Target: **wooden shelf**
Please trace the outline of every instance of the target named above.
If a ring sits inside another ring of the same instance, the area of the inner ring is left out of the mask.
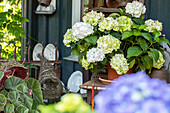
[[[93,10],[101,12],[112,13],[118,13],[119,11],[119,9],[117,8],[106,8],[100,7],[96,7],[91,9]]]

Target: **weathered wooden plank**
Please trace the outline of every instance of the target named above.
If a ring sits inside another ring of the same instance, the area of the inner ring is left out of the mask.
[[[46,43],[46,36],[48,28],[47,30],[47,24],[46,26],[47,22],[47,19],[45,15],[38,15],[38,41],[43,42],[44,42],[45,45]]]

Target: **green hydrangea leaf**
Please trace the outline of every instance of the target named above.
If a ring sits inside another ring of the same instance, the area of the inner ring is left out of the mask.
[[[136,24],[135,25],[134,23],[132,28],[139,30],[139,28],[140,26]]]
[[[163,37],[159,37],[160,41],[160,44],[162,42],[169,43],[169,40]]]
[[[159,53],[157,49],[151,49],[151,51],[148,51],[148,55],[153,59],[153,65],[155,65],[159,58]]]
[[[111,17],[115,19],[115,18],[120,17],[120,14],[116,13],[113,13],[108,16]]]
[[[160,32],[155,30],[153,33],[154,38],[159,37],[160,36]]]
[[[122,40],[123,40],[130,37],[134,34],[133,31],[124,31],[122,34]]]
[[[134,65],[136,60],[134,58],[129,64],[129,69],[131,69]]]
[[[120,40],[122,36],[120,36],[122,35],[117,32],[111,32],[110,35],[113,35],[111,36],[115,37]]]
[[[140,25],[139,28],[140,31],[146,28],[148,26],[144,25]]]
[[[140,47],[136,46],[131,46],[133,47],[129,47],[127,53],[127,58],[129,58],[135,56],[140,56],[138,55],[142,54],[143,51],[142,51]]]
[[[146,69],[146,68],[143,64],[139,62],[138,64],[138,68],[139,67],[141,71],[145,71]]]
[[[76,45],[76,44],[72,42],[70,45],[73,49]]]
[[[147,55],[146,55],[141,58],[141,59],[143,63],[146,68],[147,69],[151,69],[153,66],[153,62],[152,58]]]
[[[141,33],[141,37],[142,36],[147,40],[150,42],[152,42],[152,36],[148,33]]]
[[[98,36],[89,36],[84,39],[84,40],[90,43],[95,44],[97,43],[97,40]]]
[[[134,36],[140,36],[141,32],[139,31],[134,31],[133,35],[134,33]]]
[[[103,64],[104,65],[105,65],[107,61],[107,58],[104,58],[104,60],[100,62]]]
[[[81,53],[80,52],[78,48],[76,47],[74,48],[72,48],[71,51],[72,55],[77,56]]]
[[[110,31],[105,30],[104,33],[106,34],[110,34],[111,31],[109,30]]]
[[[142,49],[144,50],[142,51],[146,51],[148,47],[148,45],[145,39],[139,38],[137,41]]]
[[[133,20],[132,18],[133,22],[139,25],[143,25],[144,24],[144,20],[143,20],[140,18],[133,18]]]

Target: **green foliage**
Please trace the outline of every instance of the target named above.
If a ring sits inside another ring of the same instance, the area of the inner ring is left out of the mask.
[[[24,106],[21,106],[17,107],[17,108],[15,112],[16,113],[28,113],[29,109]]]
[[[109,20],[102,16],[99,19],[99,16],[94,19],[95,16],[91,17],[88,15],[94,14],[92,15],[102,15],[102,14],[91,12],[84,16],[84,23],[90,24],[93,28],[93,33],[86,35],[82,32],[83,38],[78,35],[73,35],[76,29],[72,29],[72,39],[69,37],[64,37],[64,41],[68,41],[71,46],[71,52],[73,56],[78,56],[79,61],[85,69],[89,69],[93,72],[97,73],[98,68],[105,70],[106,60],[110,63],[115,64],[115,62],[113,63],[112,58],[117,54],[123,54],[123,56],[127,62],[127,69],[133,68],[134,72],[141,71],[139,70],[145,71],[149,74],[153,69],[159,69],[163,66],[164,60],[162,56],[164,51],[159,43],[164,42],[170,44],[168,40],[161,35],[162,27],[162,23],[158,21],[150,19],[145,21],[142,15],[126,14],[126,9],[127,8],[123,9],[119,8],[119,13],[114,13],[109,16]],[[101,58],[101,60],[95,60],[100,58],[100,55],[87,55],[92,48],[99,48],[105,52],[101,53],[104,57]],[[111,35],[112,39],[108,38],[104,39],[101,43],[99,40],[106,35]],[[111,44],[107,43],[115,38],[119,39]],[[113,65],[112,66],[118,73],[118,67],[123,68],[117,64],[115,69]],[[93,57],[93,61],[88,58],[86,57]],[[121,62],[123,61],[116,60],[116,62]],[[78,26],[74,28],[80,29]],[[113,46],[115,44],[117,48]],[[94,20],[94,22],[92,21],[90,20]],[[124,74],[128,71],[124,72]],[[81,30],[80,33],[81,35]],[[119,64],[122,65],[124,64]]]
[[[124,31],[122,34],[122,40],[123,40],[130,37],[134,35],[133,32],[134,31]]]
[[[0,11],[0,44],[2,44],[2,56],[1,54],[2,59],[6,59],[7,60],[12,59],[14,54],[14,42],[15,42],[17,49],[16,53],[17,57],[17,60],[20,60],[21,56],[20,55],[21,43],[20,41],[21,37],[27,38],[26,37],[25,32],[21,26],[25,21],[28,22],[28,19],[24,17],[21,17],[21,10],[20,8],[21,4],[21,0],[5,0],[3,1],[4,5],[2,6],[4,10]],[[7,5],[8,7],[5,6]],[[10,4],[10,8],[9,6]]]
[[[38,81],[32,78],[30,78],[27,82],[27,86],[31,91],[32,89],[33,95],[35,99],[39,104],[43,104],[43,96],[41,91],[41,87]]]
[[[6,113],[10,113],[14,112],[14,105],[12,104],[6,104],[4,111]]]
[[[0,96],[0,111],[3,111],[9,113],[13,113],[15,110],[15,113],[28,113],[29,110],[29,113],[38,113],[37,109],[38,105],[43,104],[43,98],[41,89],[40,85],[38,81],[32,78],[29,78],[26,84],[24,81],[17,77],[11,77],[6,80],[4,86],[5,84],[5,89],[8,89],[6,90],[2,90]],[[31,91],[32,91],[33,95],[28,92]]]
[[[5,81],[5,88],[13,90],[16,90],[18,85],[22,85],[26,83],[21,79],[17,77],[11,77]]]
[[[131,46],[133,47],[129,47],[127,53],[127,58],[129,58],[135,56],[140,56],[138,55],[142,54],[143,51],[142,51],[140,47],[136,46]]]
[[[85,42],[86,41],[90,43],[95,44],[97,43],[98,36],[89,36],[85,38]]]
[[[3,111],[4,109],[5,104],[6,105],[7,100],[3,94],[0,94],[0,111]]]

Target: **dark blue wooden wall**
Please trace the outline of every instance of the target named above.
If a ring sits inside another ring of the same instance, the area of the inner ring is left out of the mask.
[[[166,36],[166,39],[167,37],[170,41],[170,0],[146,0],[146,4],[147,10],[146,19],[152,18],[150,19],[158,20],[163,23],[163,34],[167,35]]]
[[[31,41],[31,46],[32,50],[34,46],[37,42],[42,42],[46,45],[50,43],[55,44],[55,42],[57,42],[60,55],[58,60],[62,60],[61,69],[62,67],[62,81],[66,84],[69,77],[74,71],[82,69],[80,65],[77,63],[76,63],[69,61],[63,60],[63,57],[69,56],[70,54],[70,48],[65,47],[63,44],[63,36],[65,33],[67,29],[71,27],[72,17],[72,2],[68,0],[55,0],[57,1],[56,6],[57,8],[55,13],[51,15],[49,15],[35,14],[35,11],[38,5],[38,1],[37,0],[31,1],[33,0],[27,0],[27,18],[28,18],[30,22],[27,25],[27,31],[28,35],[27,40]]]

